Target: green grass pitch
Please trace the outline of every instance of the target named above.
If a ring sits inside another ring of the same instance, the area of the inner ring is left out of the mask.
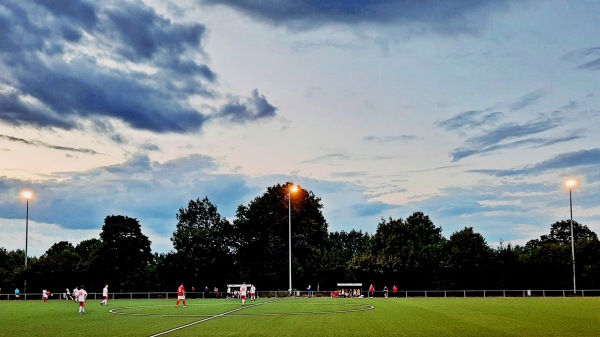
[[[187,308],[175,308],[175,300],[111,300],[108,307],[100,306],[100,300],[88,301],[86,305],[87,314],[79,316],[77,302],[54,300],[45,303],[38,301],[0,301],[0,336],[86,336],[164,336],[173,337],[196,336],[283,336],[287,337],[352,336],[544,336],[600,336],[600,298],[439,298],[357,299],[303,298],[277,299],[262,298],[254,302],[248,301],[243,309],[239,300],[188,300]]]

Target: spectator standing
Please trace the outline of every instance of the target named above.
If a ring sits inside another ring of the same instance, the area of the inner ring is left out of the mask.
[[[308,298],[312,298],[312,290],[311,285],[308,285],[308,289],[307,287],[308,293]]]
[[[398,289],[396,285],[394,285],[393,288],[393,295],[395,299],[397,297]]]
[[[373,284],[370,284],[369,291],[369,297],[372,298],[374,297],[375,288],[374,288]]]

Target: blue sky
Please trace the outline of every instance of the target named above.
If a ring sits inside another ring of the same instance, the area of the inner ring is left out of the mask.
[[[573,218],[598,233],[600,229],[600,57],[600,1],[483,1],[317,1],[255,0],[101,1],[7,0],[0,3],[0,231],[0,246],[10,250],[25,248],[25,202],[18,194],[26,188],[36,194],[29,207],[29,255],[40,256],[55,242],[97,238],[106,215],[118,214],[138,218],[155,252],[170,252],[177,211],[192,199],[208,197],[231,222],[238,204],[247,204],[275,184],[293,181],[321,198],[330,232],[355,229],[373,233],[381,218],[405,218],[417,210],[429,215],[446,237],[467,226],[482,234],[491,246],[503,243],[523,244],[548,232],[552,222],[569,219],[569,193],[563,182],[572,177],[580,181],[573,191]]]

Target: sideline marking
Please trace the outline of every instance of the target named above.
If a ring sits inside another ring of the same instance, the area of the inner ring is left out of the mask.
[[[270,303],[283,300],[284,299],[276,299],[271,301],[270,301],[247,306],[243,306],[239,308],[226,312],[216,315],[194,322],[178,327],[169,330],[156,334],[149,336],[150,337],[156,337],[165,335],[169,333],[177,331],[194,325],[214,319],[220,317],[227,315],[231,313],[246,309],[247,308]]]

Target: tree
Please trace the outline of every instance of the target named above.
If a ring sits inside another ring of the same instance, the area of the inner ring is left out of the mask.
[[[448,260],[451,286],[456,289],[478,289],[485,288],[489,283],[491,275],[490,271],[492,252],[485,239],[481,234],[474,232],[473,227],[465,227],[463,230],[453,233],[448,242]]]
[[[342,231],[329,233],[328,245],[326,251],[323,262],[323,286],[333,290],[337,282],[360,282],[360,276],[353,273],[350,267],[354,258],[358,258],[369,253],[370,235],[361,231],[352,230],[349,232]]]
[[[190,284],[198,284],[201,280],[208,284],[215,285],[223,285],[232,278],[234,269],[232,268],[234,260],[233,252],[235,240],[235,233],[232,225],[218,213],[217,207],[211,203],[207,196],[202,200],[190,200],[187,208],[181,208],[177,215],[178,223],[171,239],[180,259],[183,264],[182,269],[178,272],[183,272],[182,280]]]
[[[492,287],[496,289],[523,289],[523,276],[526,271],[520,258],[523,250],[520,246],[513,247],[511,244],[505,245],[500,241],[500,246],[493,252],[493,265],[495,277],[491,281],[493,282],[487,287]]]
[[[441,234],[442,229],[435,226],[428,216],[420,212],[415,212],[405,220],[399,219],[395,220],[391,218],[387,221],[383,218],[378,226],[375,234],[372,238],[371,249],[372,259],[369,261],[374,261],[379,265],[376,269],[382,274],[377,278],[370,282],[382,282],[386,284],[396,284],[413,289],[437,287],[443,282],[442,268],[440,262],[443,258],[445,239]],[[370,259],[363,259],[367,263]]]
[[[78,259],[72,262],[78,272],[71,282],[76,281],[76,284],[70,284],[71,287],[79,286],[82,284],[87,284],[89,288],[92,285],[103,286],[104,270],[103,260],[101,256],[102,240],[95,238],[83,240],[73,249],[77,255]]]
[[[324,257],[328,233],[327,224],[321,212],[322,206],[319,199],[311,192],[300,188],[296,193],[289,192],[292,184],[288,183],[267,188],[267,192],[251,201],[248,206],[239,205],[234,223],[236,231],[239,235],[239,247],[237,251],[237,266],[241,272],[241,276],[245,281],[259,284],[266,289],[286,289],[288,284],[288,268],[289,209],[287,205],[291,204],[292,244],[292,267],[293,281],[296,286],[301,285],[314,284],[321,281],[322,262]]]
[[[21,289],[22,279],[21,275],[24,267],[24,259],[25,255],[23,250],[8,251],[4,248],[0,248],[0,284],[6,285],[10,285],[11,288],[20,287]]]
[[[550,231],[550,235],[542,235],[539,240],[543,243],[550,243],[571,244],[571,221],[565,220],[561,220],[563,221],[558,221],[551,225]],[[573,220],[573,237],[575,242],[586,240],[598,240],[597,235],[586,226],[579,223]]]
[[[61,241],[53,245],[38,259],[36,263],[31,265],[31,275],[33,276],[30,280],[28,285],[34,289],[46,289],[52,292],[61,292],[67,287],[74,286],[73,280],[77,280],[77,268],[80,258],[76,252],[72,244],[66,241]]]
[[[140,224],[136,219],[120,215],[106,216],[100,235],[102,243],[99,249],[99,253],[94,263],[94,268],[99,271],[98,278],[92,281],[96,287],[101,287],[105,283],[111,284],[112,291],[132,291],[148,288],[147,273],[147,269],[153,258],[151,250],[151,241],[142,233]]]
[[[559,289],[573,287],[571,232],[571,223],[568,219],[552,223],[549,235],[543,235],[538,239],[530,240],[523,249],[522,260],[526,268],[525,276],[527,284],[532,288]],[[586,226],[573,220],[573,232],[575,253],[576,275],[577,283],[581,286],[594,288],[600,286],[600,244],[597,235]]]

